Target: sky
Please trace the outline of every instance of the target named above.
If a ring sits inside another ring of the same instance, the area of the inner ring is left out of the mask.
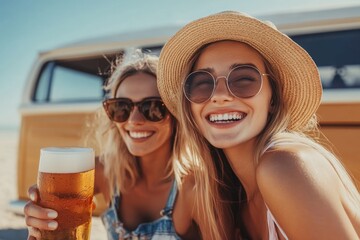
[[[17,129],[20,125],[20,114],[19,109],[26,80],[33,63],[40,52],[48,50],[74,42],[120,33],[125,31],[146,29],[178,23],[183,24],[195,19],[217,12],[227,10],[235,10],[245,12],[252,15],[259,15],[271,13],[278,13],[317,8],[324,8],[360,4],[360,0],[235,0],[108,0],[64,0],[60,1],[50,0],[0,0],[0,129]]]

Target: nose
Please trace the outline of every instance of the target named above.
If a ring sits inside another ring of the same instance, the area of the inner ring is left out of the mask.
[[[211,98],[212,103],[213,102],[217,102],[230,101],[233,99],[233,96],[229,90],[226,82],[227,81],[226,77],[222,76],[221,76],[216,79],[216,83],[214,92]]]
[[[144,123],[146,119],[144,117],[142,113],[140,112],[138,107],[136,106],[135,105],[133,109],[130,113],[129,118],[127,122],[133,124],[140,124]]]

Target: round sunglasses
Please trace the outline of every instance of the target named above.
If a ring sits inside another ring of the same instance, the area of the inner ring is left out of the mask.
[[[230,93],[234,96],[240,98],[249,98],[254,96],[258,94],[261,90],[263,81],[262,76],[264,75],[268,75],[270,74],[261,73],[256,67],[249,65],[242,65],[234,68],[229,72],[227,76],[218,76],[216,79],[210,72],[203,70],[195,71],[189,74],[183,83],[183,91],[185,96],[190,102],[197,103],[202,103],[210,99],[214,93],[216,88],[218,78],[225,78],[227,87]]]
[[[134,102],[127,98],[114,98],[108,99],[103,101],[103,106],[110,120],[121,123],[127,121],[131,113],[135,106],[137,107],[140,113],[144,116],[147,121],[157,122],[163,120],[166,116],[168,112],[162,100],[158,97],[153,97],[147,98],[139,102]]]

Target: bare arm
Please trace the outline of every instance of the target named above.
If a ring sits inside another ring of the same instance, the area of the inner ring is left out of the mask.
[[[195,214],[194,207],[195,209],[194,183],[193,178],[190,176],[184,179],[182,186],[179,190],[178,194],[174,208],[173,216],[173,220],[176,231],[178,235],[182,237],[182,239],[201,239],[200,230],[197,223],[198,218]]]
[[[335,171],[324,157],[314,150],[302,145],[298,145],[270,152],[263,156],[257,169],[257,181],[264,200],[279,224],[290,239],[358,239],[356,232],[342,204],[341,197],[341,184]]]
[[[201,210],[205,208],[197,204],[196,197],[195,181],[192,175],[184,177],[183,181],[182,186],[179,191],[174,210],[173,217],[174,225],[177,233],[184,239],[215,239],[212,233],[214,229],[209,222],[209,210]],[[216,239],[234,239],[235,231],[234,226],[230,223],[225,223],[225,229],[217,229],[224,232],[219,232],[220,237],[216,237]],[[216,219],[216,224],[219,224],[219,219]]]

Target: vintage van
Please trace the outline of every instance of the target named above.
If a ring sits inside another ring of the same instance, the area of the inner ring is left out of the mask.
[[[10,203],[10,209],[18,213],[22,213],[22,209],[27,198],[27,189],[36,182],[40,152],[40,148],[50,146],[83,146],[82,139],[85,120],[100,106],[105,93],[102,86],[110,71],[110,65],[116,57],[122,57],[134,48],[141,48],[145,51],[158,55],[164,43],[179,27],[169,27],[167,28],[151,29],[144,31],[136,31],[123,33],[115,36],[100,38],[77,43],[40,53],[33,66],[26,83],[20,108],[21,122],[18,153],[17,176],[17,188],[18,198]],[[104,208],[102,196],[96,196],[98,202],[95,214],[100,213]]]
[[[140,48],[158,55],[162,46],[170,36],[176,32],[180,26],[173,26],[166,28],[151,29],[144,31],[123,33],[115,36],[93,39],[62,47],[39,54],[37,59],[27,80],[20,109],[21,117],[21,127],[18,154],[17,185],[18,199],[12,201],[10,205],[13,210],[21,213],[23,205],[27,199],[27,188],[36,182],[37,170],[40,148],[48,146],[81,146],[82,130],[85,121],[100,105],[105,93],[102,89],[102,85],[108,76],[111,61],[117,56],[124,56],[132,48]],[[344,165],[359,182],[360,178],[360,48],[360,5],[343,8],[260,16],[259,18],[272,21],[282,31],[287,34],[307,50],[314,59],[320,71],[324,89],[324,93],[321,106],[318,112],[321,130],[333,144],[333,148],[343,161]],[[99,203],[95,214],[100,213],[105,207],[102,200],[102,195],[95,196]]]

